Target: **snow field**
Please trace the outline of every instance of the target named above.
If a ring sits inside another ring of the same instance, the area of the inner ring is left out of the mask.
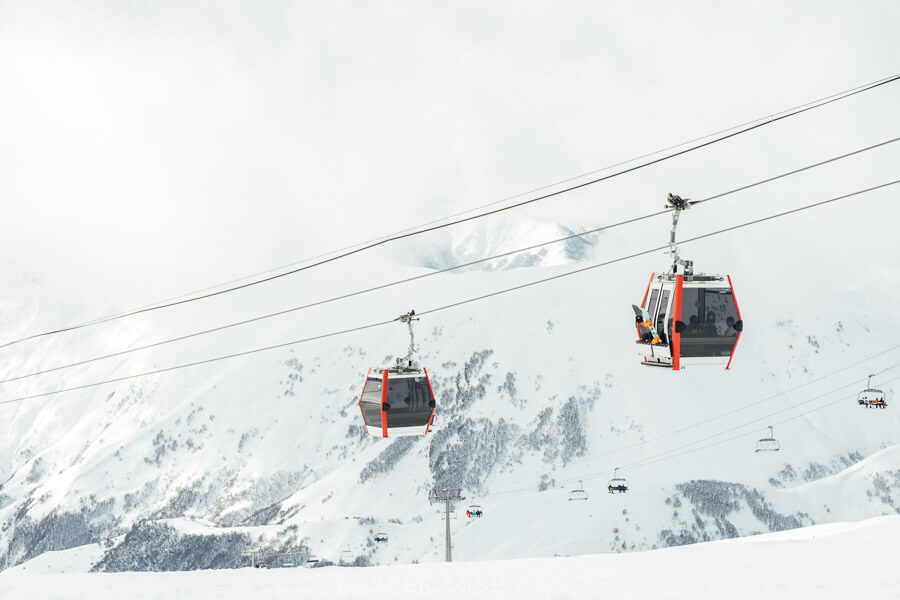
[[[177,598],[233,600],[248,598],[348,598],[395,599],[399,597],[523,599],[570,598],[690,599],[705,598],[759,599],[792,598],[842,599],[847,597],[896,598],[900,577],[894,568],[875,568],[900,550],[900,517],[889,516],[853,523],[837,523],[745,538],[647,552],[513,560],[422,564],[382,567],[260,570],[250,569],[184,572],[95,574],[87,573],[44,573],[50,560],[62,571],[70,564],[83,564],[88,548],[48,554],[0,574],[0,588],[4,599],[58,599],[79,600]]]

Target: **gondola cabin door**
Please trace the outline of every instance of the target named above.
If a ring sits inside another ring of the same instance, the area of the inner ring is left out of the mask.
[[[672,351],[671,347],[672,331],[672,320],[671,316],[675,289],[674,282],[665,281],[661,275],[656,281],[652,278],[638,316],[637,328],[639,337],[640,353],[648,366],[659,366],[668,367],[672,366]]]

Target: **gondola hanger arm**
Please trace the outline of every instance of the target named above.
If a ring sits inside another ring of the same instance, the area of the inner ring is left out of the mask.
[[[411,309],[408,313],[401,315],[393,320],[405,323],[408,325],[410,340],[407,356],[397,359],[397,363],[398,367],[413,368],[415,364],[414,358],[415,348],[413,322],[419,320],[419,318],[415,316],[415,310]]]
[[[681,212],[691,207],[695,202],[675,194],[668,193],[666,208],[672,210],[672,225],[668,253],[672,255],[673,259],[671,270],[673,274],[677,272],[678,265],[684,266],[684,275],[693,275],[693,261],[685,260],[681,259],[678,248],[676,244],[676,232],[679,219]]]

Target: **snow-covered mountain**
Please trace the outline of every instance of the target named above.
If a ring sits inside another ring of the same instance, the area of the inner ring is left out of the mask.
[[[900,370],[900,317],[893,308],[900,293],[900,276],[890,257],[893,219],[895,192],[881,191],[805,217],[791,217],[683,247],[702,272],[730,272],[746,326],[731,371],[696,367],[677,373],[638,364],[630,304],[639,301],[650,272],[667,268],[666,256],[648,256],[423,316],[416,329],[421,361],[429,370],[439,403],[433,431],[425,438],[375,439],[365,436],[357,404],[366,369],[388,364],[407,347],[404,325],[389,325],[143,378],[0,405],[0,567],[11,567],[46,552],[100,542],[104,550],[93,566],[99,570],[160,570],[239,566],[250,549],[366,565],[444,560],[443,521],[428,493],[437,486],[463,489],[452,525],[455,558],[472,560],[641,550],[895,513],[900,505],[900,417],[897,410],[862,411],[854,400],[868,373],[877,373],[891,404]],[[603,233],[569,252],[556,246],[537,259],[434,277],[130,355],[2,385],[2,401],[382,321],[414,308],[421,312],[657,245],[667,238],[667,217],[652,221]],[[415,275],[471,258],[556,237],[576,224],[517,227],[512,219],[504,231],[478,230],[363,255],[232,296],[5,348],[0,377],[4,379]],[[50,306],[27,301],[41,295],[41,284],[24,278],[0,297],[0,317],[5,339],[97,316],[96,307]],[[684,217],[685,235],[822,198],[784,193],[724,209],[695,210]],[[632,487],[626,495],[606,495],[606,483],[617,465]],[[770,425],[783,446],[778,454],[753,452]],[[485,516],[471,521],[462,514],[469,502],[482,506]],[[579,481],[590,496],[587,502],[567,501]],[[380,531],[390,535],[387,545],[372,541]]]
[[[51,552],[0,573],[0,583],[7,598],[64,598],[96,600],[126,597],[140,599],[179,595],[199,599],[231,600],[253,594],[266,597],[289,597],[301,589],[304,596],[336,599],[366,597],[390,599],[422,590],[436,598],[464,598],[541,599],[597,596],[599,589],[606,595],[644,599],[661,598],[694,599],[697,595],[746,599],[777,597],[843,599],[849,588],[864,590],[867,598],[895,598],[897,575],[890,569],[872,567],[873,556],[890,556],[897,550],[900,517],[890,516],[849,523],[835,523],[747,538],[706,543],[639,553],[592,555],[375,567],[368,569],[255,569],[154,573],[85,573],[102,550],[97,544],[59,552]]]

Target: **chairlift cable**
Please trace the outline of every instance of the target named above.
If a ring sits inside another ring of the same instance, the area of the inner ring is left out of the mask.
[[[773,426],[781,425],[819,411],[848,401],[855,398],[855,395],[849,395],[837,399],[826,404],[822,405],[773,423]],[[742,438],[746,438],[756,434],[753,432],[746,432],[723,440],[721,440],[700,448],[696,448],[671,456],[661,458],[652,462],[656,462],[679,456],[696,451],[709,448]],[[635,468],[651,464],[650,462],[642,462],[634,464],[630,467]],[[900,380],[899,376],[886,381],[889,382]]]
[[[655,460],[665,455],[680,451],[748,426],[757,426],[759,422],[769,421],[771,417],[787,412],[825,397],[843,389],[857,385],[856,381],[849,384],[782,409],[777,410],[734,427],[714,433],[697,440],[660,453],[650,458]],[[768,422],[774,427],[794,420],[801,417],[855,398],[856,394],[843,396],[828,403],[776,422]],[[720,443],[746,437],[756,435],[757,431],[748,431],[721,441]],[[632,468],[643,465],[648,459],[642,459],[625,467]],[[889,369],[900,367],[900,363],[889,367]],[[703,448],[717,446],[719,441]],[[899,376],[886,381],[894,381],[900,379]],[[596,474],[592,477],[597,477],[601,474]],[[582,479],[589,477],[581,475]]]
[[[619,469],[633,469],[653,463],[660,462],[702,449],[713,447],[728,442],[756,435],[755,431],[744,432],[699,448],[686,449],[711,440],[727,433],[753,425],[760,421],[765,421],[776,415],[796,408],[813,401],[818,400],[839,390],[857,384],[853,383],[809,399],[805,401],[744,423],[738,426],[714,433],[696,440],[619,467]],[[577,474],[557,483],[561,484],[606,477],[613,472],[610,468],[597,472]],[[856,395],[849,395],[802,413],[774,423],[775,426],[782,424],[831,406],[853,399]],[[506,491],[486,493],[482,496],[513,494],[528,491],[534,491],[534,486]],[[618,451],[614,450],[605,454],[611,454]]]
[[[774,427],[786,423],[787,423],[813,413],[848,401],[854,399],[857,395],[853,395],[843,396],[833,401],[800,413],[770,424]],[[756,435],[756,432],[750,431],[707,445],[701,448],[697,448],[678,454],[677,456],[698,450],[712,447],[721,444],[754,435]],[[786,410],[782,410],[771,413],[753,421],[749,421],[744,425],[749,425],[768,418],[772,416],[785,411]],[[658,455],[669,454],[674,451],[683,449],[697,444],[699,442],[693,442],[690,444],[685,444],[684,446],[663,452]],[[645,459],[627,466],[634,468],[648,464],[649,459]],[[700,442],[707,441],[720,435],[730,432],[729,430],[708,436]],[[665,458],[675,458],[675,456],[659,458],[653,457],[655,463],[659,460],[665,460]],[[885,383],[900,380],[900,377],[895,377],[887,380]],[[809,401],[794,405],[792,408],[805,404]],[[811,399],[816,400],[828,394],[822,394],[824,395]],[[843,386],[847,388],[851,386]],[[895,367],[900,365],[894,365]]]
[[[602,456],[607,456],[642,447],[652,442],[685,432],[759,405],[835,375],[882,356],[898,349],[900,345],[896,345],[869,357],[835,370],[831,370],[828,374],[821,376],[780,392],[752,402],[701,421],[631,444],[591,455],[582,459],[571,461],[567,465],[593,461]],[[848,384],[835,388],[812,399],[795,405],[800,406],[806,403],[845,389],[859,385],[859,379]],[[878,371],[879,375],[900,366],[900,362]],[[494,480],[494,482],[520,479],[524,474]]]
[[[759,421],[766,420],[775,415],[797,407],[830,394],[837,390],[826,393],[803,402],[747,422],[742,425],[710,435],[695,441],[619,467],[618,470],[630,470],[679,457],[691,453],[721,445],[725,443],[754,436],[758,432],[750,431],[746,432],[696,448],[690,448],[704,442],[709,441],[726,433],[754,424]],[[849,395],[770,424],[774,427],[787,423],[819,411],[854,399],[856,395]],[[556,483],[563,484],[606,477],[615,472],[612,468],[601,471],[584,474],[578,474]],[[524,488],[484,493],[480,497],[503,495],[513,495],[529,492],[534,493],[534,486]],[[899,376],[885,381],[887,383],[900,380]]]

